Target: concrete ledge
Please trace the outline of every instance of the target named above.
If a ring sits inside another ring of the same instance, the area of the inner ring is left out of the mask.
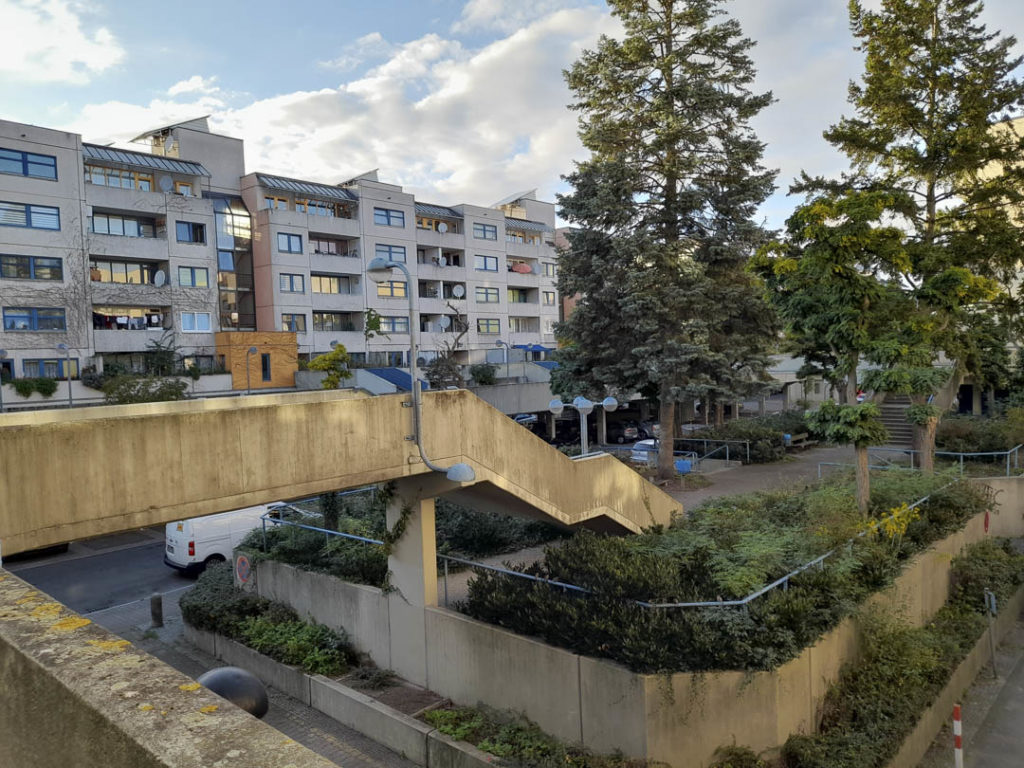
[[[311,706],[339,722],[361,733],[419,765],[427,765],[428,756],[427,737],[434,729],[427,724],[395,710],[366,695],[320,675],[310,676]]]
[[[499,758],[483,751],[468,743],[454,740],[439,731],[434,730],[428,734],[427,743],[427,761],[426,765],[430,768],[482,768],[498,762]]]
[[[915,768],[922,759],[944,724],[951,720],[953,707],[983,668],[991,662],[991,654],[989,636],[990,630],[986,629],[970,652],[953,672],[951,678],[932,705],[922,715],[913,731],[908,735],[899,751],[889,762],[885,768]],[[1024,606],[1024,587],[1021,587],[1013,597],[1003,605],[994,623],[994,627],[997,643],[1006,635],[1018,619]]]
[[[216,656],[216,636],[214,633],[195,628],[188,624],[183,622],[184,632],[184,636],[187,641],[194,645],[202,651],[212,656]]]
[[[265,683],[310,706],[310,678],[298,668],[286,665],[223,636],[216,635],[216,656],[230,665],[241,667],[251,672]]]
[[[243,765],[255,768],[332,768],[330,763],[175,670],[73,612],[11,574],[0,570],[0,751],[0,763],[21,768],[50,768],[69,764],[79,768],[198,768]]]

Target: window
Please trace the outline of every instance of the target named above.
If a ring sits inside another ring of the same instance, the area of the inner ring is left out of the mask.
[[[261,368],[262,380],[266,382],[271,381],[271,358],[270,353],[261,353]]]
[[[79,362],[77,358],[71,358],[69,362],[68,358],[53,358],[49,359],[26,359],[22,360],[23,368],[23,375],[27,378],[44,378],[63,379],[67,378],[65,370],[66,363],[70,362],[70,372],[71,378],[79,378]]]
[[[500,323],[499,319],[495,319],[477,318],[477,332],[480,334],[500,334]]]
[[[402,263],[406,263],[406,248],[402,246],[382,244],[375,245],[375,256],[388,260]]]
[[[557,264],[550,262],[543,262],[543,275],[546,277],[550,277],[552,278],[557,277]]]
[[[424,298],[435,299],[439,297],[438,283],[421,281],[418,284],[418,293],[419,297]]]
[[[273,196],[265,196],[264,200],[266,209],[287,210],[288,206],[287,199]]]
[[[48,258],[32,256],[10,255],[0,255],[0,278],[9,279],[44,280],[54,280],[59,281],[63,279],[62,259],[58,258]]]
[[[544,291],[542,293],[544,306],[555,306],[556,302],[556,296],[555,292]]]
[[[0,148],[0,173],[4,173],[53,180],[57,180],[56,158],[53,156],[36,154],[27,152]]]
[[[174,184],[174,190],[176,194],[192,197],[193,195],[193,186],[191,182],[175,181]]]
[[[352,278],[347,276],[327,275],[317,275],[315,274],[311,276],[311,292],[315,294],[350,294],[352,291]]]
[[[66,331],[65,309],[61,308],[8,307],[3,309],[3,327],[5,331]]]
[[[90,184],[144,191],[153,191],[153,176],[148,173],[110,168],[87,164],[85,164],[85,181]]]
[[[374,223],[381,226],[400,227],[405,227],[405,222],[404,212],[399,210],[379,208],[374,208]]]
[[[338,312],[329,312],[315,311],[312,313],[313,331],[352,332],[357,330],[349,314]]]
[[[99,234],[105,234],[118,236],[139,237],[147,237],[152,238],[156,236],[154,220],[142,218],[109,214],[94,214],[92,218],[92,232]]]
[[[321,238],[316,238],[310,237],[310,248],[314,254],[349,257],[358,257],[358,250],[354,247],[350,247],[348,242],[344,241]]]
[[[418,229],[441,232],[446,232],[452,234],[458,233],[458,225],[454,222],[445,221],[438,219],[422,216],[416,216],[416,224]]]
[[[306,332],[306,319],[304,314],[295,314],[287,313],[281,315],[281,323],[283,331],[302,332]]]
[[[278,249],[279,252],[300,254],[302,253],[302,239],[301,235],[282,233],[278,233],[277,237]]]
[[[181,312],[181,330],[184,332],[209,332],[211,329],[211,313],[207,312]]]
[[[126,284],[152,284],[154,276],[158,269],[155,264],[143,262],[106,260],[93,259],[90,263],[90,280],[96,282]]]
[[[508,291],[508,301],[511,303],[529,303],[529,289],[511,288]]]
[[[408,317],[402,316],[380,316],[380,331],[383,333],[396,333],[405,334],[409,333],[409,321]]]
[[[229,251],[218,251],[218,270],[222,272],[235,272],[235,260],[233,252]]]
[[[0,226],[10,226],[56,230],[60,230],[60,214],[59,209],[54,207],[6,202],[0,202]]]
[[[475,270],[492,271],[497,272],[498,268],[498,258],[494,256],[475,255]]]
[[[499,303],[499,289],[495,287],[477,287],[475,290],[476,303]]]
[[[458,283],[446,283],[448,282],[442,284],[442,297],[447,300],[457,299],[462,299],[466,297],[466,288],[464,284]],[[456,287],[460,289],[457,293]]]
[[[178,242],[186,243],[203,244],[206,242],[205,229],[205,224],[183,221],[176,222],[176,237]]]
[[[474,238],[490,240],[497,240],[497,229],[496,225],[478,223],[474,223],[473,230]]]
[[[157,307],[94,306],[92,310],[94,330],[128,330],[132,331],[163,330],[165,326],[163,310]]]
[[[403,281],[387,281],[377,284],[377,296],[387,298],[407,298],[407,283]]]
[[[279,277],[280,292],[285,293],[304,293],[304,276],[300,274],[281,273]]]
[[[513,333],[522,333],[535,332],[536,328],[532,324],[536,322],[536,318],[513,317],[509,317],[509,330]]]
[[[305,212],[309,215],[332,217],[346,217],[344,209],[337,204],[321,200],[312,199],[296,201],[296,211]]]
[[[178,281],[180,286],[187,287],[208,287],[208,270],[204,267],[191,267],[179,266],[178,271]]]

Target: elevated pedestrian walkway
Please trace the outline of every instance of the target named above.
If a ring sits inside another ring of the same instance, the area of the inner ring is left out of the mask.
[[[467,462],[476,472],[476,483],[464,487],[447,482],[424,467],[414,440],[409,395],[371,397],[341,390],[0,415],[0,553],[4,554],[278,500],[294,499],[345,488],[429,475],[434,495],[454,498],[481,508],[535,516],[564,525],[624,532],[667,523],[682,506],[611,455],[571,460],[466,390],[423,393],[423,436],[427,455],[439,465]]]

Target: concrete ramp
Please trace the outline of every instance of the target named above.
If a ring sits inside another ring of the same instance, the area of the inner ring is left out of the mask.
[[[0,550],[3,554],[243,507],[428,473],[412,440],[412,412],[408,395],[369,397],[342,390],[0,415]],[[466,390],[423,394],[423,434],[428,456],[438,464],[466,461],[476,470],[477,484],[444,493],[483,508],[537,516],[568,526],[584,525],[602,530],[633,531],[655,524],[667,524],[681,505],[610,455],[572,461]]]

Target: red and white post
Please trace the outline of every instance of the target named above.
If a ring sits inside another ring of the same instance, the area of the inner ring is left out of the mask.
[[[961,704],[955,704],[953,711],[954,758],[955,768],[963,768],[964,764],[963,760],[962,741]]]

